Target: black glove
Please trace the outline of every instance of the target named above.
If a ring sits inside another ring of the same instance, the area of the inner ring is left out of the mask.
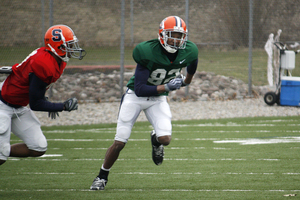
[[[56,117],[60,117],[59,116],[58,112],[48,112],[48,117],[52,119],[56,119]]]
[[[74,97],[72,98],[70,98],[64,102],[64,109],[65,111],[69,111],[69,112],[73,110],[77,110],[78,108],[78,102],[76,98]]]
[[[53,112],[48,112],[48,117],[52,119],[56,119],[56,115],[58,118],[59,116],[58,112],[52,111]],[[46,95],[44,98],[45,101],[48,101],[48,97]]]

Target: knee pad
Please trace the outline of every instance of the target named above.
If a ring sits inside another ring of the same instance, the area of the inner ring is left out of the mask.
[[[127,143],[129,138],[131,134],[131,127],[129,124],[128,126],[122,125],[118,125],[117,130],[117,132],[115,136],[115,140],[120,141],[124,143]]]
[[[167,119],[160,119],[162,120],[158,120],[156,128],[156,134],[158,137],[167,135],[171,135],[172,129],[171,121]]]
[[[162,119],[158,121],[157,126],[158,129],[171,132],[172,128],[171,121],[167,119]]]
[[[131,134],[131,130],[134,123],[135,123],[136,119],[141,111],[139,106],[134,104],[128,103],[123,103],[123,104],[120,110],[119,115],[117,128],[117,132],[115,136],[115,140],[127,143],[128,140]]]
[[[41,151],[46,151],[47,149],[47,141],[45,137],[41,138],[40,139],[38,145],[39,143],[39,149],[41,149]]]
[[[42,136],[42,137],[37,138],[35,144],[27,144],[28,148],[31,150],[32,150],[40,152],[45,152],[47,149],[47,141],[45,137],[46,136]]]
[[[5,115],[0,113],[0,135],[6,133],[8,131],[11,124],[11,118],[10,120],[9,116]]]
[[[37,148],[34,150],[41,151],[42,152],[47,150],[47,141],[45,137],[45,136],[41,137],[40,136],[38,143],[38,148]]]
[[[9,158],[10,152],[10,144],[6,143],[7,144],[3,144],[0,148],[0,157],[1,155],[1,154],[7,158],[8,156]]]

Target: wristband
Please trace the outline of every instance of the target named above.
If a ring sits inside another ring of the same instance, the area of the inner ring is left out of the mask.
[[[167,92],[171,91],[170,90],[167,84],[164,84],[165,91]]]
[[[190,84],[185,83],[183,79],[182,84],[183,87],[190,85]]]

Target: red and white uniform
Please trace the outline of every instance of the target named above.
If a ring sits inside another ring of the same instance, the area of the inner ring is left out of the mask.
[[[12,104],[24,106],[28,105],[29,101],[29,74],[33,73],[44,82],[49,85],[59,79],[63,72],[66,66],[66,62],[62,62],[60,67],[54,57],[48,52],[44,46],[32,52],[21,64],[16,64],[12,67],[13,73],[8,76],[4,82],[1,90],[1,94],[4,100]]]
[[[31,109],[26,107],[29,103],[29,76],[32,72],[41,80],[49,85],[59,79],[62,74],[67,62],[62,62],[60,67],[54,57],[44,47],[34,50],[21,64],[15,64],[12,68],[13,71],[0,86],[2,98],[8,103],[23,106],[19,108],[15,108],[7,105],[4,102],[0,101],[0,160],[7,160],[10,154],[10,133],[12,132],[24,142],[30,150],[33,150],[43,152],[47,150],[47,141],[42,132],[40,123]]]

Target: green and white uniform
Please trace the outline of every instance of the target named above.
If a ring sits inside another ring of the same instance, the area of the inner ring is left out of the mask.
[[[149,95],[149,97],[139,97],[134,93],[135,75],[127,83],[128,90],[125,94],[120,108],[117,126],[117,132],[115,138],[115,140],[127,143],[131,133],[131,130],[141,111],[143,110],[148,120],[152,125],[156,133],[156,136],[159,137],[167,135],[171,135],[172,129],[171,120],[172,116],[169,105],[166,98],[167,92],[162,93],[154,96]],[[138,44],[133,51],[133,59],[140,65],[147,68],[150,72],[149,76],[147,80],[147,85],[152,86],[161,85],[167,83],[172,79],[179,75],[182,68],[186,67],[197,60],[198,56],[198,48],[194,43],[187,41],[185,49],[178,49],[176,59],[172,62],[171,62],[165,53],[158,39],[154,39]]]
[[[170,62],[170,61],[164,52],[158,39],[148,40],[137,45],[133,51],[133,57],[136,62],[150,70],[150,75],[147,82],[147,85],[161,85],[167,83],[178,75],[180,74],[181,69],[189,65],[193,62],[198,59],[198,49],[196,45],[190,41],[187,41],[185,49],[179,49],[176,58],[174,62]],[[128,88],[134,91],[134,84],[135,76],[132,76],[127,85]],[[167,95],[168,93],[166,92],[159,95]]]

